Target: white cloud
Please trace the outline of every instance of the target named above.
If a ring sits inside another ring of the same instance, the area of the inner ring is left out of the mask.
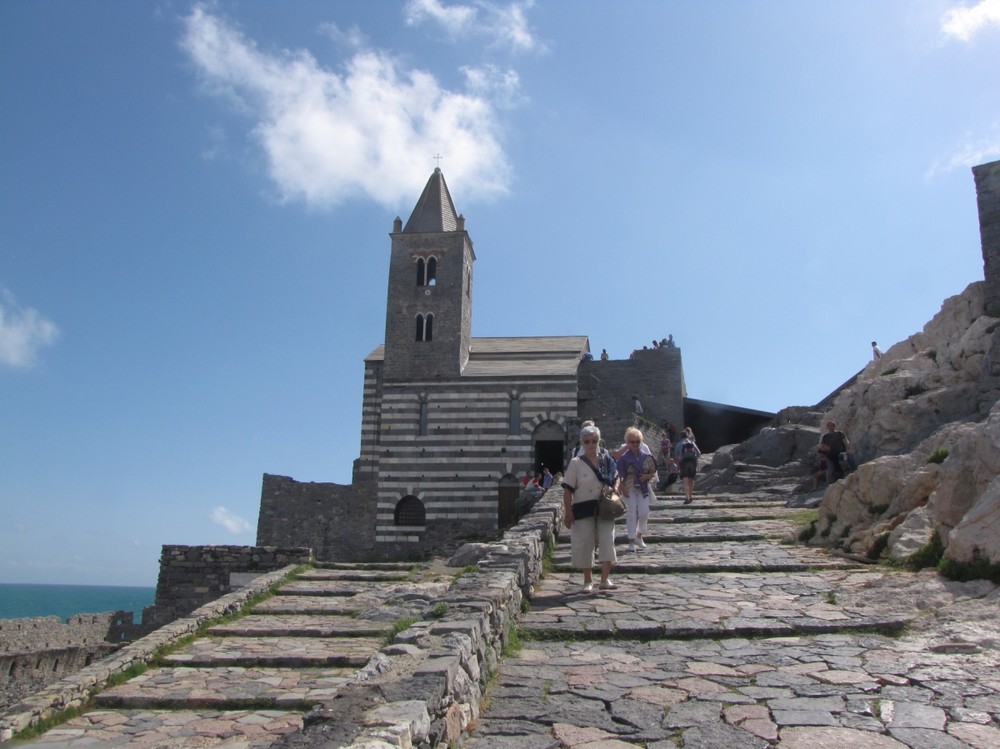
[[[34,309],[20,307],[10,292],[0,288],[0,363],[15,368],[29,368],[36,362],[38,349],[54,342],[59,332],[56,325],[43,317]]]
[[[945,36],[954,37],[962,41],[967,41],[977,32],[990,25],[1000,26],[1000,0],[982,0],[971,7],[965,6],[949,9],[942,20],[942,31]]]
[[[502,4],[481,0],[476,0],[471,4],[456,4],[447,6],[439,0],[409,0],[403,10],[406,24],[415,26],[425,22],[437,23],[453,39],[465,37],[488,38],[493,46],[508,48],[517,52],[540,51],[544,47],[531,33],[525,11],[533,6],[535,0],[524,0]]]
[[[433,167],[433,154],[444,154],[449,183],[471,199],[494,197],[507,191],[509,167],[501,147],[494,103],[481,95],[444,90],[429,72],[402,69],[392,57],[373,49],[360,49],[345,63],[343,73],[324,70],[308,51],[266,54],[227,22],[197,5],[187,18],[183,46],[197,66],[207,91],[225,98],[256,121],[252,133],[266,155],[270,174],[283,200],[301,200],[312,206],[331,206],[353,196],[366,196],[394,208],[420,191]]]
[[[418,25],[426,20],[430,20],[439,24],[451,35],[456,37],[473,30],[478,16],[477,8],[467,5],[459,5],[445,6],[438,0],[409,0],[404,9],[405,20],[408,25]]]
[[[956,169],[967,169],[977,165],[1000,159],[1000,125],[995,124],[988,135],[979,138],[968,133],[963,143],[959,144],[951,154],[936,161],[925,173],[925,179],[931,179],[941,174],[950,172]]]
[[[224,507],[219,506],[215,508],[211,514],[210,519],[216,524],[222,527],[233,534],[245,533],[253,530],[253,526],[245,519],[236,515]]]

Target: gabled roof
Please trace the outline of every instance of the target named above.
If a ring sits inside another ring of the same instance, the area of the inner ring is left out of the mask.
[[[454,231],[458,228],[458,216],[440,168],[435,168],[402,232],[411,233]]]
[[[461,377],[536,376],[575,376],[581,360],[588,349],[588,336],[552,336],[548,337],[514,337],[472,338],[468,362]],[[365,361],[379,361],[384,359],[384,345],[380,345],[369,354]]]

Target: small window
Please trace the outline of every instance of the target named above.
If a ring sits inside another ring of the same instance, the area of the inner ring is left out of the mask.
[[[428,431],[428,405],[426,401],[422,401],[419,405],[419,434],[423,436],[427,435]]]
[[[416,324],[415,339],[417,342],[433,340],[433,314],[428,314],[426,318],[422,315],[418,314],[416,318]]]
[[[511,399],[509,406],[509,425],[508,434],[512,435],[516,435],[520,433],[520,425],[521,411],[519,398],[515,397]]]
[[[423,258],[418,258],[416,266],[416,285],[420,287],[425,285],[425,262]]]
[[[426,266],[426,285],[431,286],[436,286],[436,271],[437,263],[436,258],[432,257],[428,259]]]
[[[410,495],[400,500],[395,507],[394,516],[395,525],[400,526],[424,526],[426,522],[426,517],[424,505],[417,497]]]

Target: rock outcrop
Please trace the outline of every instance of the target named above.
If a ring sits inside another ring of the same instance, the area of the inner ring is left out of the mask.
[[[849,436],[859,469],[828,487],[819,503],[819,517],[810,544],[827,546],[859,557],[904,560],[936,543],[942,557],[960,564],[1000,564],[1000,319],[985,315],[984,284],[979,281],[943,303],[941,310],[920,332],[888,349],[880,360],[871,362],[836,397],[826,414],[788,408],[778,418],[800,422],[780,424],[739,445],[722,447],[712,458],[700,487],[707,490],[756,491],[765,487],[800,498],[811,490],[809,475],[820,433],[820,424],[831,419]]]

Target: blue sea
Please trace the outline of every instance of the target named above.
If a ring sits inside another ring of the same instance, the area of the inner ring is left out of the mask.
[[[143,608],[154,603],[155,587],[88,586],[74,585],[11,584],[0,582],[0,619],[27,618],[47,616],[57,616],[64,621],[73,616],[83,613],[101,613],[109,611],[133,611],[136,624],[140,621]]]

